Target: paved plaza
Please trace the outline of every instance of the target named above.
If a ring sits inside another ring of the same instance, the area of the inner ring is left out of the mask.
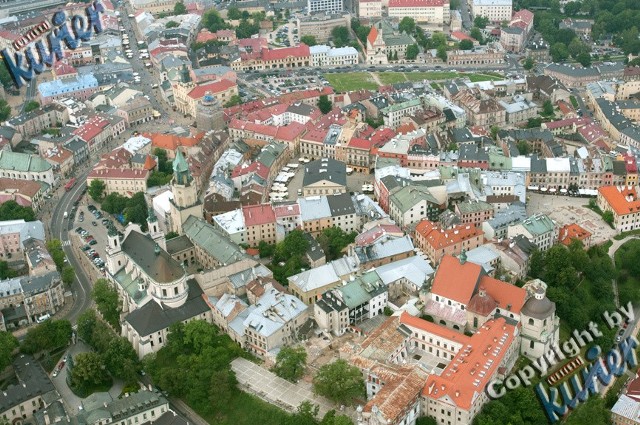
[[[243,358],[236,358],[231,364],[241,388],[257,395],[263,399],[284,409],[292,412],[296,411],[299,405],[304,401],[308,401],[319,406],[319,412],[318,417],[322,418],[327,412],[335,407],[332,403],[320,396],[314,395],[311,384],[301,381],[296,384],[290,382],[277,376],[271,372]]]

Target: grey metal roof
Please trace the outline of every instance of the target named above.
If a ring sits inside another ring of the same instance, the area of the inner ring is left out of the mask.
[[[331,195],[327,196],[327,199],[332,217],[355,214],[355,208],[351,196],[347,193],[341,193],[343,194]]]
[[[346,187],[346,164],[340,161],[328,158],[322,158],[322,159],[310,162],[304,166],[303,187],[314,184],[323,180],[330,180],[335,183]]]
[[[177,237],[170,239],[166,241],[167,252],[170,254],[173,254],[193,247],[193,244],[186,235],[182,235]]]
[[[189,216],[183,225],[184,232],[194,244],[203,249],[206,253],[214,258],[221,264],[230,264],[240,260],[245,256],[243,251],[235,244],[227,238],[210,224],[203,220],[194,216]]]
[[[133,229],[127,236],[122,245],[123,252],[145,272],[150,277],[159,283],[167,283],[175,281],[184,276],[185,272],[181,265],[167,253],[164,249],[160,248],[156,254],[156,244],[150,236],[141,234]]]
[[[167,328],[174,323],[181,322],[196,317],[210,309],[208,305],[202,296],[203,292],[199,285],[194,279],[187,280],[188,286],[188,297],[184,304],[176,308],[170,308],[166,306],[160,306],[154,299],[135,310],[125,317],[125,321],[131,325],[142,338],[153,333]]]
[[[31,355],[21,355],[14,361],[13,366],[18,380],[18,384],[9,386],[0,393],[0,412],[4,412],[12,407],[55,390],[50,378],[37,361]]]

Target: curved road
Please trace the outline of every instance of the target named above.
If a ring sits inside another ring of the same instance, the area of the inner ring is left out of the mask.
[[[84,271],[71,246],[65,246],[63,242],[63,249],[68,259],[69,263],[75,270],[76,276],[72,284],[72,291],[74,295],[74,302],[70,311],[63,316],[74,324],[79,315],[91,305],[91,297],[92,283]],[[69,240],[70,236],[69,232],[73,222],[64,218],[64,211],[70,212],[73,206],[74,201],[78,199],[83,190],[86,186],[86,180],[89,170],[87,170],[76,176],[78,183],[72,190],[63,194],[54,208],[51,215],[50,230],[53,237],[63,241]]]

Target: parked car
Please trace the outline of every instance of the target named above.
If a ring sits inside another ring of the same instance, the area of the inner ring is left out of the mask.
[[[94,239],[92,239],[89,243],[89,245],[93,245],[97,244],[97,241]]]

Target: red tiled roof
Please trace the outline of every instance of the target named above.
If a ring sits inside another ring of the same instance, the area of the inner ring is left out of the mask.
[[[469,342],[469,337],[452,329],[428,321],[411,315],[404,311],[400,316],[400,323],[412,328],[415,328],[447,339],[461,344],[465,344]]]
[[[348,146],[353,148],[365,150],[369,151],[373,145],[373,141],[359,138],[351,138],[348,143]]]
[[[355,241],[356,245],[361,246],[366,246],[370,245],[374,243],[380,238],[385,235],[391,235],[399,237],[403,237],[404,233],[398,226],[394,225],[378,225],[356,236]]]
[[[532,23],[534,19],[534,14],[528,10],[527,9],[523,9],[519,11],[518,11],[513,14],[512,21],[519,19],[528,24],[528,25]]]
[[[577,239],[582,241],[591,237],[592,235],[591,233],[577,224],[575,222],[571,224],[567,224],[560,228],[559,233],[559,242],[569,247],[573,239]]]
[[[275,223],[275,214],[270,204],[258,204],[260,205],[243,206],[242,209],[245,220],[246,227],[254,226],[259,225],[271,223]]]
[[[296,216],[300,215],[300,209],[299,204],[295,203],[289,204],[281,204],[273,206],[275,217],[287,217]]]
[[[481,237],[484,233],[480,228],[472,224],[455,226],[451,229],[443,230],[439,224],[425,219],[424,219],[416,226],[415,233],[420,234],[428,244],[436,250],[440,250],[451,245],[459,244],[468,239],[480,235]]]
[[[203,132],[191,137],[181,137],[176,135],[153,133],[143,133],[143,136],[151,140],[153,148],[157,147],[168,150],[175,151],[179,146],[188,147],[192,147],[198,145],[206,134]]]
[[[0,191],[11,190],[9,191],[14,191],[25,196],[31,197],[35,196],[38,192],[42,190],[42,186],[38,182],[29,180],[16,179],[8,178],[0,178]]]
[[[76,135],[86,142],[93,140],[99,134],[104,131],[109,124],[109,121],[98,116],[95,116],[85,123],[85,124],[73,131],[73,134]]]
[[[217,40],[217,34],[210,32],[208,29],[204,28],[198,34],[196,38],[196,42],[203,43],[213,40]]]
[[[48,160],[59,164],[63,163],[73,156],[73,153],[69,150],[63,147],[57,147],[55,153],[51,152],[45,153],[44,157]]]
[[[422,395],[429,398],[436,399],[446,398],[448,404],[454,403],[459,409],[468,410],[485,389],[489,381],[493,378],[514,340],[515,327],[507,323],[503,317],[493,320],[487,321],[474,335],[469,338],[465,348],[459,350],[453,359],[439,376],[434,374],[430,375],[425,385]]]
[[[396,136],[396,132],[389,128],[385,128],[381,129],[378,129],[372,134],[370,139],[374,144],[374,145],[379,147],[382,146],[394,137]]]
[[[371,45],[373,45],[378,36],[378,32],[375,26],[372,26],[370,31],[367,37],[367,39]]]
[[[619,189],[615,186],[603,186],[597,189],[605,200],[618,215],[623,215],[640,212],[640,200],[638,199],[636,191],[631,187],[623,187]]]
[[[469,301],[475,290],[477,284],[482,272],[482,267],[476,264],[468,262],[461,264],[459,260],[452,256],[447,255],[443,257],[435,275],[432,287],[432,293],[466,305]]]
[[[149,155],[147,155],[143,167],[146,170],[151,170],[155,168],[156,167],[156,163],[154,159]]]
[[[187,95],[193,99],[200,99],[204,96],[206,92],[210,92],[213,94],[220,93],[230,89],[236,86],[235,82],[225,79],[221,79],[209,83],[194,87]]]
[[[304,124],[294,121],[289,124],[285,126],[277,127],[276,139],[286,141],[292,141],[303,134],[307,130]]]
[[[465,33],[460,31],[455,31],[451,32],[451,38],[460,41],[465,40],[469,40],[473,42],[477,42],[477,40],[476,40]]]
[[[526,299],[526,290],[517,286],[499,280],[489,276],[483,276],[480,280],[478,287],[484,287],[488,295],[498,302],[498,306],[503,312],[510,311],[519,314],[523,306]]]

